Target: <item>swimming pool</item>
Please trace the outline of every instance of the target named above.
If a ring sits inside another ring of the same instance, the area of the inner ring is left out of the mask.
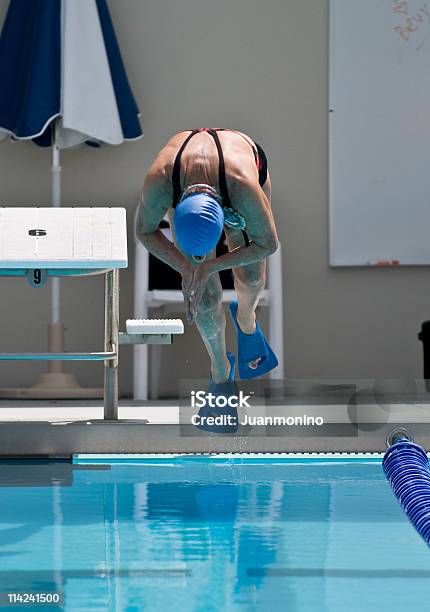
[[[61,592],[64,596],[64,609],[84,611],[201,610],[373,611],[419,609],[430,599],[430,550],[409,524],[385,480],[379,460],[340,461],[268,458],[248,460],[208,457],[169,457],[127,462],[85,464],[66,461],[0,461],[0,592]],[[34,609],[59,609],[39,606]]]

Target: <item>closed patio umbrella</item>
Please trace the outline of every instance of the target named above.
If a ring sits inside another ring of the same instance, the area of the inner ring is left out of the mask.
[[[85,144],[97,147],[104,144],[116,145],[142,137],[139,112],[128,81],[108,8],[105,0],[11,0],[0,37],[0,139],[9,137],[13,140],[29,140],[42,147],[52,147],[52,206],[61,206],[61,177],[60,150]],[[71,375],[62,372],[62,362],[50,362],[49,369],[29,391],[17,390],[17,395],[32,397],[86,397],[100,395],[101,390],[82,389]],[[52,308],[49,335],[49,351],[62,351],[63,331],[60,315],[60,281],[55,277],[52,281]]]

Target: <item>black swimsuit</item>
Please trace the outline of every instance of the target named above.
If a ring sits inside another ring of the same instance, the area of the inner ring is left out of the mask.
[[[217,148],[219,159],[219,186],[222,203],[223,208],[232,208],[228,190],[226,178],[224,156],[217,131],[232,131],[234,130],[220,129],[201,128],[192,130],[181,146],[176,156],[173,167],[172,174],[173,198],[172,206],[175,209],[180,200],[182,190],[180,181],[181,159],[184,150],[188,143],[194,135],[202,132],[206,132],[212,136],[215,142]],[[256,143],[253,146],[243,135],[242,137],[248,142],[252,148],[259,175],[259,183],[262,187],[266,182],[268,173],[267,158],[265,153],[261,146]],[[250,243],[249,238],[245,230],[241,230],[247,247]]]

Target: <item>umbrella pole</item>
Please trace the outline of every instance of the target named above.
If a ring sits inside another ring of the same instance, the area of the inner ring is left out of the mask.
[[[51,352],[64,352],[64,328],[60,319],[60,278],[55,277],[51,279],[51,320],[48,333],[48,350]],[[55,141],[52,148],[52,165],[51,169],[52,181],[52,207],[60,207],[61,203],[61,177],[60,150]],[[52,361],[48,363],[48,373],[63,373],[63,362],[59,361]]]
[[[47,399],[103,398],[103,388],[84,388],[78,382],[74,374],[63,371],[63,361],[49,361],[48,371],[40,374],[34,385],[26,389],[12,389],[0,390],[0,397],[13,397]],[[64,352],[64,327],[61,322],[60,303],[60,279],[54,276],[51,280],[51,316],[48,331],[48,350],[55,353]],[[52,178],[52,206],[57,207],[61,206],[61,178],[60,149],[55,143],[53,147],[51,172]]]

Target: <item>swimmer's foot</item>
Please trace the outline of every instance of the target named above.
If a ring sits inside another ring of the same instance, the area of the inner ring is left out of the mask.
[[[238,307],[236,314],[236,319],[239,326],[242,332],[246,334],[251,334],[255,333],[256,329],[256,317],[254,312],[250,315],[244,317],[240,312]]]
[[[269,372],[278,366],[278,360],[266,339],[257,321],[255,331],[249,334],[243,332],[239,325],[237,318],[238,303],[235,301],[230,304],[230,311],[237,335],[238,363],[239,374],[241,379],[250,379],[258,377]]]
[[[217,362],[217,369],[211,369],[210,376],[210,380],[216,384],[221,384],[228,381],[231,376],[232,364],[227,353],[224,358],[222,363]],[[234,355],[230,354],[233,359],[234,362]]]
[[[212,394],[212,406],[207,404],[200,409],[198,414],[199,420],[198,428],[213,433],[236,433],[238,429],[238,417],[237,408],[231,406],[228,401],[231,396],[236,396],[239,394],[237,386],[235,382],[235,356],[231,353],[226,353],[231,367],[227,381],[220,383],[214,383],[212,376],[210,377],[207,391],[207,395]]]

